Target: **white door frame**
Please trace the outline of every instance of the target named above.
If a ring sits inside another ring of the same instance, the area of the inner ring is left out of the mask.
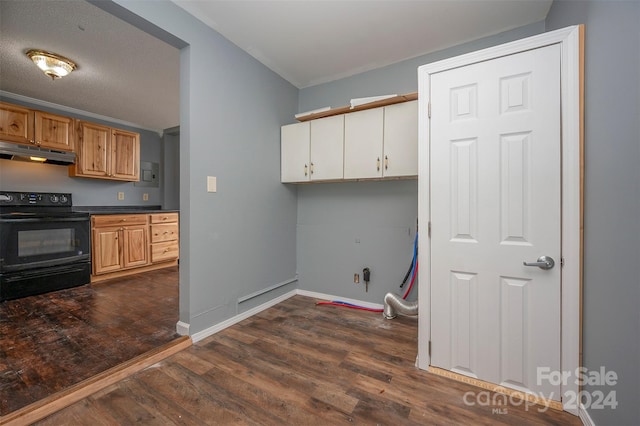
[[[582,130],[583,126],[582,113],[583,62],[582,45],[584,26],[580,25],[565,28],[418,67],[419,99],[419,198],[418,202],[419,222],[423,230],[419,242],[419,262],[422,270],[419,295],[418,368],[428,370],[430,364],[429,345],[431,329],[430,313],[431,297],[430,267],[431,263],[431,241],[426,230],[430,221],[430,122],[428,118],[430,103],[430,76],[435,73],[554,44],[561,44],[561,136],[562,176],[561,221],[562,225],[561,248],[563,265],[561,275],[561,371],[570,376],[560,385],[564,410],[578,416],[578,408],[565,404],[578,396],[579,388],[576,374],[580,365],[581,329],[580,325],[582,265],[581,245],[582,239]]]

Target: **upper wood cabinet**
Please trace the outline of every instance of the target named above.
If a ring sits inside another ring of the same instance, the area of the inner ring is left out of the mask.
[[[344,121],[344,116],[340,115],[306,122],[282,126],[281,133],[281,182],[304,182],[318,180],[329,180],[342,179],[343,173]]]
[[[77,161],[75,165],[69,166],[69,175],[84,177],[128,181],[139,181],[140,171],[140,143],[139,134],[83,121],[77,121],[76,132],[76,143]]]
[[[74,119],[67,117],[40,111],[33,110],[23,107],[6,103],[0,102],[0,139],[4,141],[26,144],[32,144],[46,148],[64,151],[74,151],[73,126]]]

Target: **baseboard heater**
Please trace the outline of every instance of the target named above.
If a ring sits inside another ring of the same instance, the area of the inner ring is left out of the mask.
[[[245,302],[261,295],[295,282],[299,279],[296,277],[263,289],[242,297],[238,299],[238,304]]]

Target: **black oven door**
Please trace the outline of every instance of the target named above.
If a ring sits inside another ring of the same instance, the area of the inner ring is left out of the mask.
[[[13,217],[0,219],[0,272],[4,273],[22,271],[38,268],[71,264],[79,262],[90,262],[90,224],[88,215],[78,215],[66,217],[46,216]]]

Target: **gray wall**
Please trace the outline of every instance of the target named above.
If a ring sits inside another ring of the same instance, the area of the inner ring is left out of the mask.
[[[408,181],[340,183],[301,185],[298,189],[298,204],[297,259],[300,289],[382,304],[384,295],[390,291],[402,294],[406,288],[398,289],[411,261],[416,230],[418,185],[416,179]],[[388,94],[403,94],[417,91],[417,69],[420,65],[544,32],[544,21],[486,38],[329,83],[302,89],[299,96],[299,112],[327,106],[337,107],[349,104],[351,98]],[[353,283],[353,273],[361,273],[364,266],[371,268],[373,277],[367,293],[363,285]],[[417,285],[407,299],[417,299]]]
[[[120,17],[148,30],[147,25],[160,27],[189,45],[181,49],[180,187],[181,228],[180,319],[190,324],[192,334],[231,317],[248,308],[236,302],[239,298],[295,277],[296,210],[297,206],[295,189],[281,184],[279,159],[280,125],[286,123],[297,110],[297,89],[228,41],[169,1],[142,2],[133,0],[118,0],[114,3],[125,8],[116,12]],[[251,301],[250,306],[296,287],[294,283]],[[206,176],[217,176],[218,193],[206,193]]]
[[[165,131],[163,138],[163,154],[164,164],[161,183],[164,194],[164,208],[177,210],[180,206],[179,199],[180,193],[179,189],[180,185],[180,170],[179,166],[180,154],[180,140],[179,129],[172,129],[170,132]]]
[[[589,393],[615,391],[619,405],[616,409],[588,409],[589,413],[597,425],[640,425],[640,275],[638,267],[640,260],[640,105],[640,3],[636,1],[591,1],[587,2],[555,1],[546,20],[547,30],[585,23],[585,206],[583,306],[583,366],[596,372],[603,365],[607,371],[615,371],[619,378],[617,386],[584,386]]]
[[[25,162],[0,159],[0,190],[12,191],[67,192],[73,194],[73,204],[77,206],[122,206],[145,205],[162,205],[164,195],[161,187],[137,187],[131,182],[123,182],[77,177],[69,177],[67,167],[56,165]],[[120,129],[133,131],[140,133],[141,147],[141,161],[156,162],[162,164],[162,140],[158,133],[133,127],[59,110],[5,97],[3,101],[21,105],[70,117],[83,119],[90,122],[107,125]],[[117,199],[117,192],[124,192],[126,198],[122,201]],[[149,201],[143,201],[143,193],[149,194]]]

